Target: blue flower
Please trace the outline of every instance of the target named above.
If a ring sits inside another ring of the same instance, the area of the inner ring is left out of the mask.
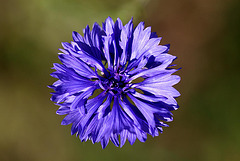
[[[72,124],[71,135],[76,134],[83,141],[91,140],[93,143],[97,142],[101,142],[103,148],[107,147],[110,138],[114,145],[122,147],[127,140],[132,144],[138,139],[142,142],[146,142],[147,134],[157,137],[162,130],[162,127],[168,127],[165,123],[173,120],[171,111],[177,109],[178,105],[175,98],[180,96],[179,92],[172,87],[180,81],[180,77],[176,75],[171,75],[178,70],[171,68],[171,64],[176,57],[168,54],[169,49],[169,45],[159,45],[161,39],[153,32],[151,32],[151,27],[144,28],[144,22],[139,23],[137,27],[133,28],[132,19],[124,26],[119,18],[114,22],[109,16],[102,25],[102,29],[96,22],[93,26],[91,31],[88,25],[83,31],[84,37],[74,31],[72,35],[73,39],[71,43],[64,42],[62,45],[64,49],[60,49],[59,58],[62,64],[55,63],[53,69],[57,70],[50,75],[58,79],[50,88],[54,89],[51,100],[61,107],[55,112],[59,115],[66,115],[61,124],[64,125]]]

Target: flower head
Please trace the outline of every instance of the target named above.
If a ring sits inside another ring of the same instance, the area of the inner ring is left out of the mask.
[[[101,142],[103,148],[105,148],[110,138],[114,145],[123,147],[127,139],[132,145],[137,138],[142,142],[146,141],[147,135],[158,136],[163,127],[169,126],[165,123],[173,120],[171,111],[177,109],[178,105],[175,98],[180,96],[179,92],[172,87],[180,81],[180,77],[176,75],[172,75],[177,69],[170,68],[172,61],[177,57],[167,54],[169,50],[169,45],[159,45],[161,39],[148,27],[144,29],[144,22],[139,23],[137,27],[133,28],[132,19],[124,26],[119,18],[114,22],[109,16],[102,25],[102,29],[96,22],[93,26],[91,31],[88,25],[83,31],[84,37],[77,32],[73,32],[73,41],[70,43],[64,42],[62,45],[64,49],[60,49],[59,58],[62,64],[54,64],[52,76],[59,79],[49,87],[55,90],[50,99],[60,106],[56,113],[60,115],[66,115],[61,124],[64,125],[72,124],[71,133],[77,135],[81,141],[92,140],[93,143],[97,142]]]

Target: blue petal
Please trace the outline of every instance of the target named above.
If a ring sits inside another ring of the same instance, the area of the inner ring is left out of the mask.
[[[109,140],[108,138],[106,139],[107,138],[103,138],[101,141],[102,148],[105,149],[105,148],[108,144]]]
[[[75,120],[75,122],[73,122],[71,129],[71,135],[73,135],[78,131],[79,127],[79,121],[77,121],[81,119],[82,118],[77,118],[79,119]]]
[[[55,63],[54,64],[54,68],[56,71],[52,73],[51,72],[51,76],[52,76],[59,79],[64,82],[64,81],[75,80],[81,80],[79,81],[89,80],[85,78],[76,73],[73,69],[68,68],[64,65],[59,64]]]
[[[93,46],[93,52],[94,52],[96,56],[99,60],[104,59],[104,55],[102,50],[103,46],[102,38],[103,32],[100,26],[96,23],[94,23],[93,28],[91,34],[91,38],[93,41],[92,40]]]
[[[119,133],[124,129],[126,129],[131,130],[132,128],[132,124],[133,122],[131,118],[126,115],[127,114],[123,111],[122,110],[119,105],[118,98],[115,97],[114,100],[114,102],[112,110],[112,117],[114,117],[113,122],[114,120],[113,133]]]
[[[99,60],[101,60],[102,54],[102,45],[101,38],[102,34],[101,30],[102,30],[100,26],[96,23],[93,26],[93,28],[91,32],[89,26],[86,27],[84,31],[84,42],[79,42],[77,43],[81,49],[82,50],[83,50]]]
[[[104,93],[106,92],[102,92],[101,94],[94,98],[87,101],[86,108],[87,112],[86,114],[81,121],[81,123],[80,123],[83,128],[87,128],[87,127],[91,120],[91,118],[93,115],[97,110],[102,103],[106,96]],[[81,132],[83,132],[80,136],[81,138],[84,134],[84,130]],[[82,137],[81,141],[83,139]]]
[[[70,112],[70,108],[69,107],[61,106],[56,112],[56,114],[60,115],[64,115],[69,113]]]
[[[136,134],[128,132],[127,131],[128,139],[129,143],[132,145],[133,145],[136,139]]]
[[[64,54],[61,54],[60,56],[59,54],[59,58],[63,64],[67,66],[68,68],[72,68],[73,69],[80,75],[87,78],[97,78],[97,77],[94,71],[88,66],[83,62],[80,60],[72,56]]]
[[[75,31],[73,31],[72,34],[73,40],[76,42],[83,42],[84,40],[82,36],[78,33]]]
[[[157,97],[153,95],[151,96],[146,95],[139,93],[135,91],[136,92],[132,93],[133,96],[138,98],[152,102],[156,102],[163,101],[167,100],[168,98],[163,96]]]
[[[149,125],[150,134],[152,134],[152,128],[156,126],[155,125],[154,117],[153,113],[157,112],[159,110],[150,107],[143,102],[137,99],[130,94],[127,94],[132,100],[141,112],[146,119]]]
[[[110,108],[110,104],[112,100],[112,95],[108,95],[106,101],[99,107],[97,111],[98,117],[98,119],[100,119],[106,115],[107,114],[108,114]]]
[[[173,56],[169,54],[163,53],[165,54],[160,54],[155,56],[155,61],[158,62],[164,62],[166,60],[172,60],[176,59],[176,56]]]
[[[104,54],[107,61],[108,66],[109,67],[107,68],[112,70],[113,65],[112,64],[112,60],[113,62],[112,57],[110,54],[110,46],[112,39],[111,41],[112,37],[108,36],[104,36],[106,37],[103,37],[104,50]]]
[[[102,24],[104,25],[101,26],[103,26],[103,30],[104,30],[107,36],[113,34],[114,22],[111,17],[109,17],[104,21],[106,22]]]
[[[145,142],[147,139],[147,133],[142,130],[137,128],[138,127],[135,127],[136,135],[136,137],[140,140],[138,141]]]
[[[78,46],[82,46],[80,47],[86,50],[81,50],[77,51],[70,49],[65,49],[64,53],[68,53],[68,54],[76,57],[80,59],[87,64],[92,67],[97,67],[98,69],[106,74],[107,74],[107,72],[104,66],[101,61],[102,60],[98,60],[100,59],[94,57],[91,53],[90,47],[85,44],[81,42],[78,42]],[[61,51],[63,51],[62,49]]]
[[[126,97],[123,97],[123,101],[119,100],[119,102],[121,106],[129,117],[132,119],[136,127],[139,127],[137,128],[144,130],[142,131],[148,132],[148,126],[147,121],[143,115],[136,106],[134,106],[128,101]]]
[[[62,45],[64,49],[73,49],[73,47],[71,43],[66,42],[62,42]]]
[[[144,27],[144,22],[140,22],[136,28],[135,29],[133,35],[132,50],[131,56],[130,59],[131,60],[135,58],[137,58],[139,53],[137,52],[141,49],[138,48],[142,48],[145,44],[148,39],[149,39],[151,32],[149,32],[149,28],[148,28],[146,33],[143,31]],[[144,37],[148,37],[143,35],[148,35],[149,33],[149,37],[147,39],[145,38],[144,40]]]
[[[133,86],[136,87],[140,86],[149,87],[154,87],[155,85],[155,89],[157,87],[161,88],[170,87],[176,84],[180,81],[181,78],[179,76],[175,75],[168,75],[164,73],[163,75],[163,73],[158,75],[157,75],[153,77],[148,78],[143,81],[139,83],[134,84]]]
[[[61,93],[54,92],[56,93],[52,93],[51,101],[59,103],[65,101],[66,97],[70,96],[69,95],[69,93],[59,94]]]
[[[120,40],[120,45],[123,51],[121,57],[120,63],[122,66],[125,65],[125,64],[129,57],[131,49],[132,45],[131,47],[132,42],[133,32],[133,27],[132,18],[123,28],[121,32],[121,38],[120,36],[121,42]]]
[[[113,41],[114,39],[113,43],[114,51],[114,61],[115,71],[117,71],[117,68],[118,70],[120,60],[119,59],[122,53],[122,48],[121,48],[119,43],[122,29],[123,27],[122,21],[118,18],[117,19],[117,20],[114,25],[114,36]]]
[[[68,81],[70,82],[65,82],[61,84],[61,85],[56,88],[56,91],[62,93],[69,93],[70,95],[76,93],[83,92],[88,90],[92,87],[93,87],[95,83],[91,81],[81,81],[83,82],[77,81]]]
[[[125,144],[127,137],[127,133],[128,131],[127,130],[123,130],[120,134],[120,147],[121,147]]]
[[[79,114],[78,110],[76,110],[70,113],[62,120],[61,125],[68,125],[72,123],[77,119],[79,119],[80,116],[81,118],[80,112]]]
[[[157,74],[163,70],[165,70],[166,67],[172,63],[172,59],[164,61],[161,65],[158,66],[150,69],[144,69],[136,74],[137,75],[134,75],[128,80],[131,81],[137,78],[145,76],[145,77],[149,77],[157,75]]]
[[[119,145],[119,141],[118,134],[114,133],[112,133],[110,138],[114,145],[118,147]]]
[[[84,104],[87,99],[87,98],[91,96],[93,92],[97,87],[93,87],[95,86],[92,87],[87,90],[83,92],[78,96],[76,96],[76,97],[71,104],[70,107],[71,110],[78,108],[76,107],[80,108],[81,113],[84,113],[85,111],[84,107],[83,109]]]
[[[163,96],[168,98],[169,97],[176,97],[180,96],[180,93],[174,88],[170,86],[160,86],[159,84],[155,83],[153,84],[147,84],[134,86],[134,88],[137,88],[151,93],[157,97],[161,97]]]
[[[135,62],[138,64],[136,68],[134,68],[132,67],[136,67],[134,66],[136,65],[130,66],[129,65],[127,69],[129,70],[129,69],[133,68],[133,71],[132,69],[129,73],[128,71],[128,74],[133,75],[137,73],[143,69],[141,68],[144,68],[148,61],[148,58],[142,58],[142,59],[139,63]]]

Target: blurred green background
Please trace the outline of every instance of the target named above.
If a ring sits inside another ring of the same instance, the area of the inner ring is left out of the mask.
[[[9,0],[0,2],[0,110],[0,161],[7,161],[113,161],[143,161],[147,160],[168,161],[240,161],[240,122],[239,115],[240,111],[239,98],[240,84],[239,86],[240,74],[239,70],[240,52],[240,2],[232,0],[119,0],[107,0],[103,1],[95,0]],[[81,32],[87,24],[91,25],[95,22],[102,23],[109,15],[115,20],[119,16],[125,24],[133,16],[135,25],[141,21],[145,21],[147,26],[152,26],[152,30],[157,32],[159,36],[163,37],[161,44],[171,44],[170,53],[179,57],[175,62],[182,69],[177,74],[182,77],[182,81],[175,86],[183,95],[177,99],[180,105],[180,109],[174,112],[174,120],[158,138],[149,136],[145,144],[138,141],[132,146],[127,142],[123,148],[117,148],[111,143],[103,151],[100,144],[93,145],[90,141],[81,143],[79,139],[70,135],[70,126],[60,126],[63,117],[54,114],[58,108],[49,99],[51,90],[46,87],[56,80],[50,77],[52,63],[59,62],[57,54],[62,42],[71,41],[71,31]]]

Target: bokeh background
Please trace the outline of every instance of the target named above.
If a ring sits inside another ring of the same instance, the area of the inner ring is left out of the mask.
[[[7,161],[116,161],[143,161],[148,160],[167,161],[240,161],[240,107],[239,103],[240,79],[239,63],[240,59],[240,1],[228,0],[115,0],[10,0],[0,2],[0,114],[0,161]],[[170,53],[179,57],[175,62],[182,69],[177,73],[183,79],[176,87],[183,95],[177,99],[180,105],[179,109],[174,112],[174,119],[159,137],[148,136],[146,143],[137,142],[132,146],[127,142],[123,148],[117,148],[111,143],[103,151],[100,144],[93,145],[90,141],[82,143],[78,138],[70,135],[70,126],[60,126],[63,117],[54,114],[58,108],[49,99],[51,90],[46,87],[56,80],[50,77],[52,63],[59,62],[57,54],[62,42],[71,41],[71,31],[77,31],[81,33],[86,24],[92,25],[95,21],[101,24],[109,15],[115,20],[119,16],[125,24],[133,16],[135,25],[141,21],[145,21],[146,26],[152,26],[152,30],[157,32],[159,36],[163,37],[161,44],[171,44]]]

